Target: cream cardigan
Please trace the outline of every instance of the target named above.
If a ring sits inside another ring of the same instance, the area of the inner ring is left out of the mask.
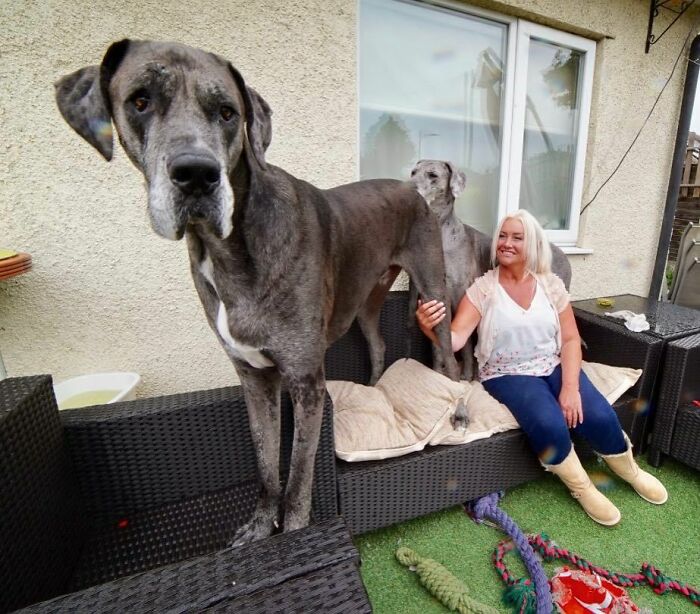
[[[486,363],[492,352],[495,338],[495,329],[493,323],[493,316],[494,310],[491,308],[495,301],[499,300],[499,293],[495,291],[498,285],[498,266],[474,281],[466,292],[467,297],[481,315],[477,330],[478,340],[474,353],[480,368]],[[554,309],[556,314],[557,336],[557,352],[561,352],[561,328],[559,320],[559,315],[566,307],[571,299],[561,279],[553,273],[533,275],[543,289],[547,299]]]

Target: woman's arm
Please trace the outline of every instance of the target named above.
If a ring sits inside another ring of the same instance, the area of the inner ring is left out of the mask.
[[[583,421],[583,414],[579,389],[579,379],[582,359],[581,342],[572,308],[569,303],[559,316],[562,340],[561,355],[562,385],[559,397],[559,402],[565,417],[568,427],[572,428]]]
[[[465,344],[478,325],[481,315],[465,294],[460,301],[450,325],[453,352],[460,350]],[[416,316],[420,329],[433,343],[438,344],[433,328],[444,319],[446,312],[444,303],[433,300],[424,303],[419,300]]]

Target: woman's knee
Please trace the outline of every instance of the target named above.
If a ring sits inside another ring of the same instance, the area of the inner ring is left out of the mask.
[[[557,464],[565,459],[571,448],[571,441],[569,429],[557,404],[542,404],[540,407],[515,417],[528,438],[532,447],[543,463],[548,464]]]
[[[541,458],[545,455],[547,464],[555,464],[566,457],[571,446],[570,434],[557,400],[546,383],[542,378],[521,376],[503,376],[483,382],[485,389],[495,398],[507,406],[528,438],[532,447]]]
[[[571,438],[569,430],[562,415],[561,419],[549,420],[535,420],[526,426],[521,425],[527,436],[533,449],[540,459],[543,464],[557,464],[563,461],[571,450]]]
[[[608,411],[614,411],[608,401],[603,395],[594,385],[582,370],[579,377],[579,388],[583,407],[589,406],[591,411],[603,411],[604,414]]]

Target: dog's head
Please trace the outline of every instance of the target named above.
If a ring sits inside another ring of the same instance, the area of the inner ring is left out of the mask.
[[[239,163],[246,163],[251,171],[266,168],[265,153],[271,139],[270,107],[254,90],[247,86],[239,73],[230,63],[211,53],[174,43],[123,40],[110,46],[100,66],[88,66],[64,77],[56,83],[56,99],[64,119],[108,160],[112,158],[112,122],[115,127],[120,141],[132,162],[144,174],[147,183],[149,216],[154,229],[160,236],[180,240],[188,223],[205,224],[221,239],[231,234],[234,203],[231,175]]]
[[[450,162],[435,160],[420,160],[412,169],[410,179],[416,186],[417,191],[421,194],[433,211],[439,215],[441,219],[450,214],[453,208],[454,201],[463,191],[466,185],[466,176],[462,171],[455,169]]]

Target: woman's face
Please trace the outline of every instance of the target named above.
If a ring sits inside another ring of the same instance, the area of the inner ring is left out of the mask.
[[[511,218],[506,220],[503,224],[500,231],[497,242],[496,257],[501,266],[525,265],[526,257],[524,246],[524,229],[521,220]]]

